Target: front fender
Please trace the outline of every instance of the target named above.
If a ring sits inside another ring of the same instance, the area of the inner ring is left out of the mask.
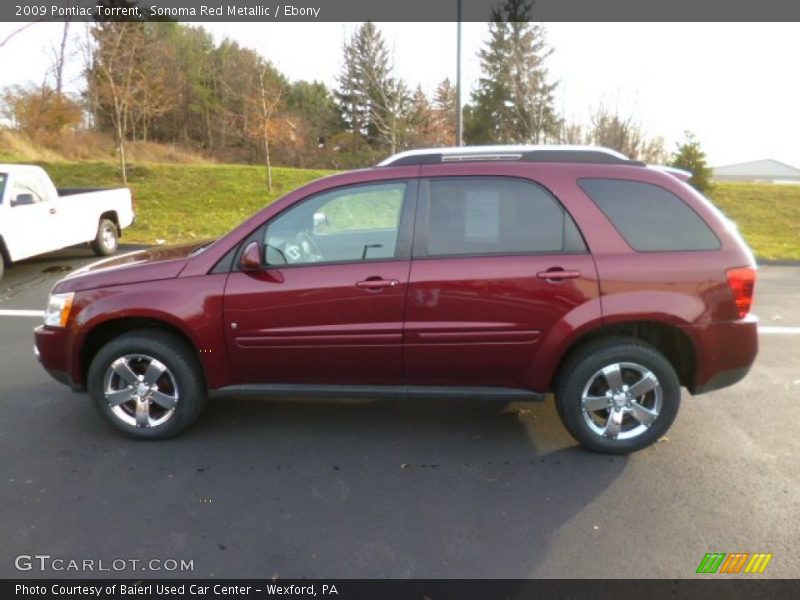
[[[129,319],[144,319],[163,323],[181,332],[193,346],[202,365],[208,387],[212,389],[230,384],[230,371],[223,333],[222,315],[225,274],[171,280],[94,289],[76,294],[71,325],[73,351],[70,356],[69,370],[73,383],[83,383],[85,370],[89,366],[81,364],[82,351],[92,331],[111,322]]]

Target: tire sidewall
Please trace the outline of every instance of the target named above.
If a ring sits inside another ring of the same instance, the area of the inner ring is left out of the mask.
[[[95,240],[93,245],[96,253],[103,256],[108,256],[112,255],[117,251],[118,245],[118,235],[116,225],[111,221],[107,219],[101,219],[99,223]],[[103,233],[108,227],[113,233],[114,243],[112,247],[109,247],[104,244],[103,237]]]
[[[588,352],[581,353],[566,366],[556,393],[556,400],[558,412],[566,428],[584,447],[593,451],[605,453],[624,454],[642,449],[654,443],[665,434],[676,418],[680,404],[681,390],[678,378],[672,366],[664,356],[650,346],[636,342],[616,343],[603,346],[596,346]],[[662,388],[662,407],[659,415],[648,430],[632,439],[620,440],[605,438],[592,431],[584,420],[581,399],[584,387],[599,370],[608,365],[622,362],[637,363],[653,372]]]
[[[206,393],[198,367],[187,345],[177,337],[160,332],[125,334],[109,342],[97,353],[91,363],[87,379],[87,387],[91,398],[101,413],[114,427],[132,437],[139,439],[164,439],[181,433],[193,423],[203,408]],[[174,415],[165,423],[156,427],[140,428],[121,421],[112,411],[105,400],[104,391],[104,381],[106,373],[113,361],[126,354],[145,354],[162,362],[174,376],[179,395]]]

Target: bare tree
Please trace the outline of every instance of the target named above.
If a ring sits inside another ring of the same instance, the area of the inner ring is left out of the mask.
[[[15,37],[32,26],[43,21],[44,17],[37,20],[26,24],[13,31],[0,41],[0,48],[3,47]]]
[[[559,139],[560,143],[572,145],[584,145],[592,143],[591,137],[591,133],[586,130],[583,125],[576,123],[569,123],[565,121],[562,124]]]
[[[280,105],[285,90],[279,82],[267,80],[267,67],[262,66],[258,71],[256,84],[251,91],[251,95],[248,101],[251,107],[251,115],[248,119],[245,128],[246,135],[259,141],[263,148],[266,171],[266,181],[268,194],[272,192],[272,175],[270,153],[270,142],[273,125],[273,116],[276,110]]]
[[[174,109],[177,105],[182,84],[183,73],[175,67],[174,47],[161,39],[149,39],[140,52],[137,68],[137,83],[131,103],[131,121],[133,140],[137,139],[136,133],[140,133],[139,140],[148,141],[150,127],[153,120],[164,115]]]
[[[142,25],[138,23],[109,22],[95,24],[93,32],[97,46],[93,54],[92,66],[89,75],[93,80],[94,90],[99,98],[98,106],[109,106],[109,117],[113,126],[118,151],[121,174],[124,183],[127,183],[126,141],[133,107],[143,82],[143,78],[137,68],[137,60],[144,43]]]
[[[60,44],[55,54],[55,64],[53,68],[55,73],[55,89],[58,94],[61,94],[63,89],[63,82],[64,70],[67,59],[67,53],[66,53],[69,36],[70,20],[65,18],[64,25]]]
[[[375,77],[376,73],[374,70],[366,70],[368,89],[372,90],[370,118],[381,139],[390,146],[390,155],[395,154],[402,134],[402,129],[405,123],[405,117],[409,102],[409,93],[403,81],[393,77],[386,77],[381,80]]]
[[[653,138],[648,140],[639,122],[632,116],[622,117],[618,111],[612,112],[601,104],[591,117],[591,127],[587,137],[588,142],[616,150],[635,160],[640,160],[651,163],[664,162],[666,155],[663,139],[659,137]]]

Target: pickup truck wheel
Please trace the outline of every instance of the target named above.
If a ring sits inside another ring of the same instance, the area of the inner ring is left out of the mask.
[[[108,219],[101,219],[98,226],[96,237],[91,243],[92,250],[99,256],[109,256],[116,252],[118,245],[118,231],[115,223]]]
[[[204,405],[206,393],[201,370],[192,349],[181,339],[163,331],[151,329],[125,334],[112,340],[102,347],[91,363],[88,375],[88,390],[97,407],[110,423],[123,432],[133,437],[143,439],[164,439],[179,434],[191,425],[199,415]]]
[[[677,416],[681,395],[679,380],[670,362],[653,347],[635,340],[623,338],[600,341],[587,345],[568,360],[559,373],[556,391],[557,408],[563,423],[572,436],[587,449],[601,453],[624,454],[642,449],[652,444],[665,434]]]

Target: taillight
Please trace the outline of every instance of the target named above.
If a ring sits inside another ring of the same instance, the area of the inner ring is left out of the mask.
[[[739,318],[743,318],[749,313],[753,298],[756,273],[755,268],[749,267],[728,269],[726,273],[728,285],[734,299],[735,304],[738,310]]]

